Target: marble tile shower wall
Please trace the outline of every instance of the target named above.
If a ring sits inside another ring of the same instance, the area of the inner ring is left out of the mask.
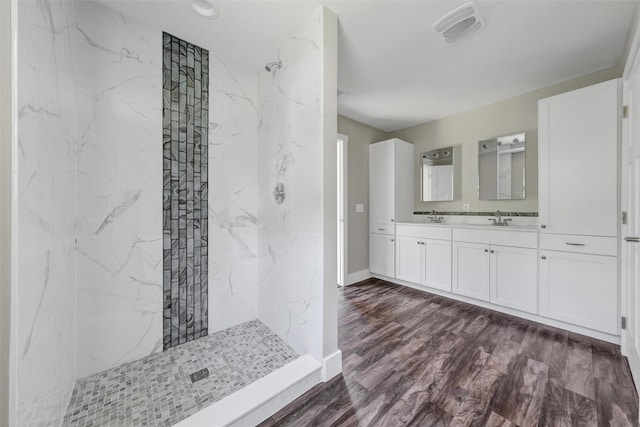
[[[162,29],[139,24],[98,3],[78,1],[77,39],[79,102],[78,188],[78,378],[132,361],[163,350],[163,248],[162,199],[163,195],[162,128]],[[209,332],[220,330],[256,318],[257,306],[256,288],[257,268],[256,171],[257,129],[257,72],[226,63],[210,50],[210,101],[208,139],[209,173]]]
[[[77,346],[77,369],[79,378],[141,358],[162,350],[162,178],[162,33],[129,21],[122,15],[98,3],[78,1],[77,6],[76,39],[78,86],[78,143],[77,296],[78,341]]]
[[[210,77],[209,175],[209,334],[257,318],[258,290],[258,218],[257,188],[258,114],[258,71],[244,66],[226,62],[210,49]]]
[[[278,55],[283,62],[282,68],[271,73],[262,73],[260,80],[260,90],[262,103],[258,168],[259,220],[259,318],[299,354],[309,353],[318,360],[322,360],[322,205],[322,120],[320,95],[322,86],[322,58],[320,49],[322,31],[321,10],[317,10],[288,40],[279,52],[274,52],[274,60]],[[282,205],[274,202],[273,191],[277,183],[285,184],[286,197]]]
[[[57,425],[64,412],[74,380],[162,351],[162,29],[134,23],[102,4],[88,1],[46,0],[19,2],[19,143],[19,307],[18,426]],[[209,188],[209,333],[257,318],[257,184],[258,72],[241,65],[227,63],[210,50],[209,164],[212,183]]]
[[[65,1],[18,2],[18,177],[18,243],[17,334],[18,426],[60,425],[75,378],[75,279],[74,216],[76,208],[75,185],[75,153],[76,137],[74,52],[71,40],[75,15],[73,4]]]
[[[209,60],[209,51],[163,32],[163,271],[164,312],[163,323],[163,348],[167,349],[208,335],[208,162]]]

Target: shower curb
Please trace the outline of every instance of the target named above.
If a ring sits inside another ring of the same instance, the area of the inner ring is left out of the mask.
[[[256,425],[321,382],[321,371],[322,365],[312,357],[307,354],[282,367],[189,417],[177,423],[174,427],[211,427]]]

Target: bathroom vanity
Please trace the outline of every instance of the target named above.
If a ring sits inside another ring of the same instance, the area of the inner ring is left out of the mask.
[[[370,145],[370,273],[390,281],[609,341],[620,343],[619,226],[620,210],[618,180],[620,109],[619,80],[614,80],[540,100],[538,133],[539,209],[537,221],[519,221],[518,217],[504,219],[498,218],[446,215],[442,221],[435,212],[430,218],[415,215],[405,207],[407,194],[413,196],[413,186],[398,184],[413,174],[414,165],[421,167],[419,198],[436,194],[439,201],[453,199],[454,193],[443,190],[454,188],[454,184],[441,185],[444,178],[456,176],[455,169],[446,169],[454,161],[440,161],[452,148],[420,153],[416,160],[406,142],[395,139]],[[480,199],[495,200],[498,207],[501,199],[525,199],[524,176],[524,133],[478,142],[479,175],[492,177],[488,185],[478,185]],[[437,185],[429,181],[427,174],[438,179]],[[393,176],[392,184],[379,181]],[[507,156],[508,168],[499,166]],[[443,170],[436,175],[433,171],[436,166]],[[508,176],[501,185],[500,178]]]

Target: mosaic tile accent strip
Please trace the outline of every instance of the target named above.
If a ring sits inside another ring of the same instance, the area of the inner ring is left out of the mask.
[[[448,215],[471,216],[494,216],[496,211],[486,212],[464,212],[442,211],[436,211],[436,215]],[[538,217],[538,212],[504,212],[500,211],[502,216],[523,217]],[[413,215],[432,215],[432,211],[415,211]]]
[[[77,381],[63,423],[63,427],[90,426],[94,427],[109,426],[171,426],[245,386],[297,359],[298,355],[262,323],[254,320],[213,334],[148,357]],[[209,377],[193,383],[189,375],[205,368],[209,370]]]
[[[207,151],[208,121],[209,51],[163,32],[163,293],[163,345],[165,349],[206,336],[208,332],[208,212],[208,155]]]

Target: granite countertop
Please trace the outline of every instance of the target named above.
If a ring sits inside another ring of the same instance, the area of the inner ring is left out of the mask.
[[[416,225],[434,227],[466,228],[489,230],[510,231],[508,230],[518,231],[538,232],[538,225],[520,224],[511,224],[507,226],[495,226],[489,223],[485,224],[477,223],[459,223],[453,222],[433,223],[416,221],[414,222],[399,222],[395,225]]]

